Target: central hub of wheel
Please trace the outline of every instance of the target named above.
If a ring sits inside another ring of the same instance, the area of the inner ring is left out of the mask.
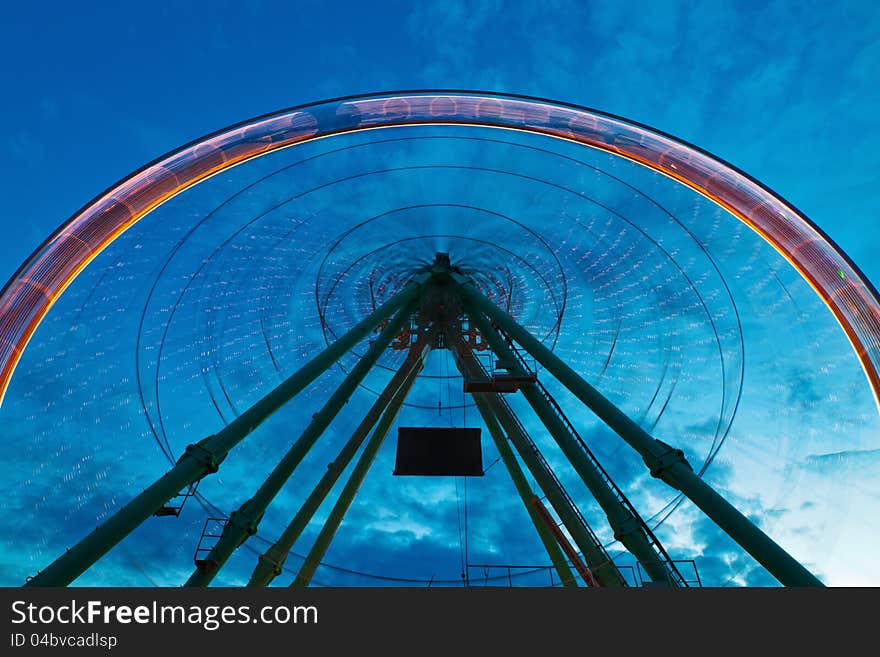
[[[426,285],[419,311],[419,325],[426,325],[432,323],[439,327],[445,328],[456,324],[463,313],[459,296],[451,284],[450,273],[460,273],[458,269],[452,266],[449,253],[438,252],[433,263],[424,271],[431,275]]]

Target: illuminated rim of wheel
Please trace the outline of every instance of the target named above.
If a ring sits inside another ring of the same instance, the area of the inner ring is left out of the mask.
[[[309,141],[349,132],[415,125],[462,125],[517,130],[571,141],[625,158],[670,177],[712,200],[755,231],[793,266],[823,300],[845,332],[867,376],[876,402],[880,405],[880,296],[863,274],[835,243],[792,205],[735,167],[692,145],[648,127],[595,110],[537,98],[481,92],[432,90],[382,93],[333,99],[284,110],[243,122],[197,140],[153,161],[95,198],[64,223],[21,266],[0,293],[0,404],[26,345],[49,310],[78,274],[122,233],[168,199],[211,176],[258,156]]]

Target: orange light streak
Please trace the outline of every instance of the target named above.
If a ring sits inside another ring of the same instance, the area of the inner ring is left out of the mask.
[[[607,152],[653,170],[697,192],[739,219],[786,259],[819,296],[845,332],[869,381],[878,409],[880,405],[880,335],[880,302],[839,250],[792,207],[729,166],[685,144],[647,128],[589,110],[540,100],[471,93],[440,92],[395,94],[339,100],[291,110],[234,127],[171,154],[146,169],[127,178],[63,225],[8,286],[0,300],[0,343],[11,350],[0,355],[0,405],[25,348],[44,317],[68,286],[108,245],[155,208],[193,186],[225,170],[277,150],[347,132],[421,125],[460,125],[506,129],[546,135]],[[825,274],[812,259],[818,254],[833,274]],[[23,291],[25,284],[40,292],[39,300]],[[113,216],[121,206],[127,215],[115,224]],[[78,233],[100,238],[93,244],[81,238]],[[80,246],[71,252],[70,238]],[[816,250],[804,248],[807,244],[816,244]],[[846,291],[852,298],[837,298]]]

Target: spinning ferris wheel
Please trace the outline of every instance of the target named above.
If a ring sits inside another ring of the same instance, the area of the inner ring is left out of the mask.
[[[19,524],[4,546],[8,572],[34,586],[76,583],[313,584],[672,586],[771,583],[809,585],[848,580],[841,563],[862,567],[849,548],[860,540],[866,501],[878,498],[861,465],[876,452],[880,310],[877,291],[822,231],[772,191],[706,152],[644,126],[591,110],[539,99],[470,92],[384,93],[326,101],[253,119],[198,140],[144,167],[88,204],[41,245],[6,285],[0,298],[0,411],[14,428],[2,449],[23,501],[3,512]]]

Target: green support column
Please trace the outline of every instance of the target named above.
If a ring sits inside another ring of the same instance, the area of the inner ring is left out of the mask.
[[[404,362],[383,390],[349,440],[338,454],[288,526],[277,540],[264,554],[260,555],[258,563],[251,576],[248,586],[267,586],[274,578],[282,573],[282,568],[290,550],[353,458],[367,436],[388,406],[396,393],[404,385],[409,386],[421,369],[431,349],[431,341],[434,337],[434,333],[430,331],[424,333],[411,348]]]
[[[232,513],[218,540],[205,559],[200,562],[185,586],[207,586],[219,570],[237,548],[255,533],[266,509],[320,436],[347,402],[370,370],[411,315],[415,305],[413,301],[404,306],[388,323],[320,410],[315,414],[301,435],[275,467],[255,494],[236,511]]]
[[[664,563],[664,555],[658,554],[645,531],[642,520],[636,516],[621,501],[595,464],[590,460],[577,440],[538,389],[535,383],[527,383],[520,386],[521,392],[584,482],[605,513],[616,538],[633,554],[653,581],[666,582],[675,587],[685,581],[674,569],[674,563]],[[468,316],[501,361],[518,364],[513,373],[522,375],[526,373],[519,366],[518,358],[502,337],[482,314],[476,313]]]
[[[485,399],[479,394],[472,394],[475,403],[517,491],[556,570],[565,586],[578,587],[577,580],[568,565],[565,557],[559,545],[547,526],[543,518],[539,516],[534,503],[538,498],[532,490],[514,454],[498,421],[491,411]],[[464,377],[468,377],[468,371],[459,354],[457,348],[453,348],[457,366]],[[446,344],[453,344],[448,336]]]
[[[625,582],[601,544],[591,531],[530,439],[505,400],[497,393],[477,393],[474,397],[483,396],[492,414],[496,417],[534,478],[567,528],[596,578],[602,586],[624,586]],[[486,376],[485,371],[470,351],[462,349],[457,353],[463,358],[466,370]]]
[[[601,585],[610,587],[626,585],[624,580],[599,541],[588,528],[580,515],[545,462],[537,457],[536,450],[504,400],[496,393],[480,393],[485,395],[490,409],[498,419],[525,464],[568,530],[583,555],[585,561]]]
[[[527,351],[613,430],[640,454],[652,474],[683,493],[735,541],[785,586],[824,586],[819,580],[693,472],[682,451],[652,437],[574,371],[511,317],[486,298],[469,279],[453,273],[451,277],[457,284],[466,310],[470,314],[483,313],[491,319]]]
[[[342,491],[338,500],[332,509],[313,546],[309,552],[297,576],[290,587],[307,587],[341,524],[345,514],[353,501],[387,434],[395,420],[416,378],[417,370],[399,390],[387,408],[366,445],[348,481]]]
[[[412,281],[397,295],[378,308],[344,335],[219,432],[187,447],[173,468],[115,513],[106,521],[30,580],[24,586],[65,586],[75,579],[179,492],[208,474],[216,472],[227,453],[272,414],[320,375],[361,340],[376,326],[400,308],[417,300],[426,275]]]

